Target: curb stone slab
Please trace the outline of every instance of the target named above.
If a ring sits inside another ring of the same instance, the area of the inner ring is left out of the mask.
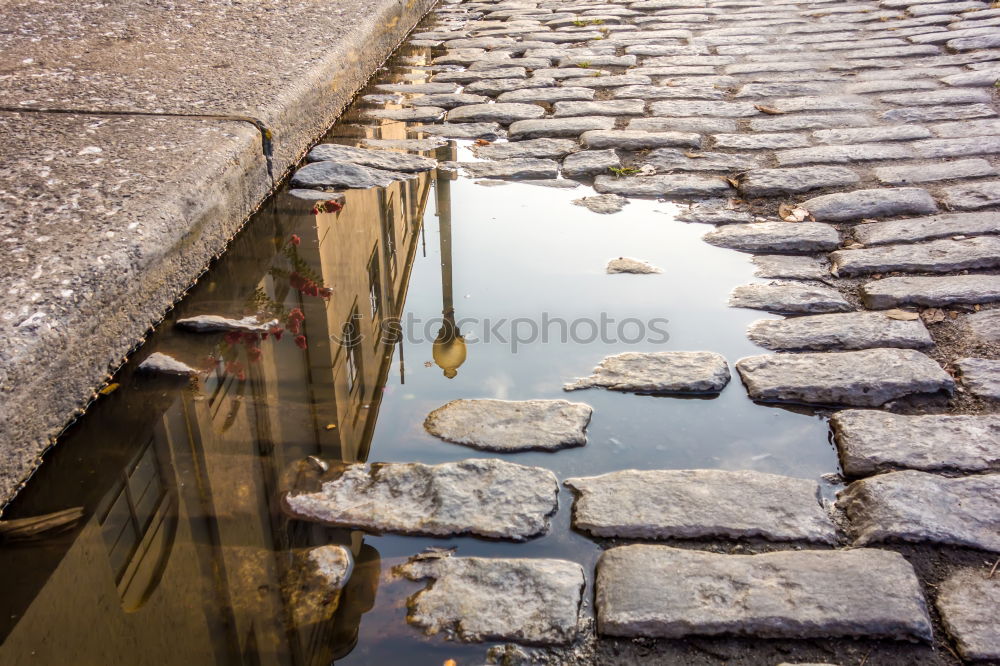
[[[793,253],[807,253],[834,250],[840,246],[840,236],[836,228],[828,224],[807,222],[796,223],[782,222],[760,222],[744,225],[728,225],[705,234],[703,240],[717,246],[748,252]]]
[[[417,556],[396,570],[410,580],[432,579],[432,583],[407,600],[408,611],[407,620],[431,635],[447,630],[463,642],[481,642],[491,640],[507,640],[536,645],[560,645],[572,642],[577,635],[578,615],[585,583],[584,572],[579,564],[563,560],[549,559],[509,559],[473,557],[435,557]]]
[[[912,350],[878,348],[867,350],[832,353],[804,353],[792,355],[768,355],[749,357],[738,361],[736,365],[751,398],[758,401],[874,407],[911,394],[935,393],[939,391],[954,392],[954,381],[937,363],[922,353]]]
[[[804,350],[821,351],[854,350],[883,347],[904,348],[919,348],[933,346],[933,341],[923,322],[919,319],[910,321],[892,319],[882,312],[849,312],[797,317],[780,320],[759,320],[751,324],[748,330],[748,337],[755,343],[771,350]]]
[[[984,570],[972,570],[954,574],[940,584],[936,604],[948,633],[954,638],[959,652],[965,659],[973,661],[986,660],[1000,660],[1000,622],[995,611],[1000,607],[1000,578],[987,578]]]
[[[646,539],[750,538],[757,537],[779,541],[807,541],[831,544],[836,542],[836,531],[832,520],[819,503],[819,485],[813,481],[751,471],[695,470],[626,470],[593,477],[571,478],[564,481],[578,496],[574,503],[573,526],[595,536]]]
[[[859,549],[844,551],[788,551],[749,555],[719,554],[652,545],[632,545],[609,549],[602,554],[597,567],[595,603],[599,633],[610,636],[673,638],[701,635],[743,635],[772,638],[859,637],[931,640],[932,630],[919,582],[911,565],[898,553],[875,549]]]
[[[1000,471],[1000,415],[900,415],[877,410],[845,410],[835,413],[831,418],[830,423],[845,476],[856,478],[899,469],[912,469],[930,472],[949,470],[967,472]]]
[[[726,359],[719,354],[710,352],[655,352],[651,353],[628,352],[606,357],[594,370],[592,375],[565,384],[563,388],[567,391],[597,387],[619,391],[660,394],[683,393],[718,393],[729,383],[730,373]]]
[[[417,463],[347,464],[339,476],[324,482],[318,492],[288,493],[284,500],[286,509],[295,517],[341,527],[346,527],[375,532],[438,536],[469,534],[491,538],[521,541],[548,532],[549,518],[557,509],[558,481],[552,472],[538,467],[529,467],[494,459],[470,459],[436,465]]]
[[[891,277],[867,283],[861,287],[862,299],[867,307],[875,309],[884,309],[908,304],[932,307],[939,307],[958,304],[976,304],[1000,301],[1000,275],[961,275],[957,276],[931,276]]]
[[[1000,553],[1000,474],[995,474],[950,478],[918,471],[901,471],[884,474],[853,482],[837,496],[836,506],[843,511],[848,521],[848,532],[858,546],[892,541],[923,542],[977,548]]]
[[[582,403],[573,403],[563,400],[539,400],[513,401],[486,399],[460,399],[448,403],[430,413],[423,423],[429,433],[444,440],[478,449],[497,452],[512,452],[530,450],[554,450],[586,444],[586,428],[592,413],[591,407]]]
[[[1000,400],[1000,361],[980,358],[963,358],[954,362],[961,373],[963,385],[972,393],[979,397]]]
[[[732,291],[728,303],[729,307],[765,310],[777,313],[802,314],[821,314],[853,311],[854,307],[836,290],[830,287],[794,281],[777,281],[769,284],[751,284],[738,286]]]

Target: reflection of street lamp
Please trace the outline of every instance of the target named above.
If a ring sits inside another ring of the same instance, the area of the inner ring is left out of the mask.
[[[432,355],[436,364],[443,369],[444,376],[450,379],[457,375],[457,370],[466,359],[466,344],[455,321],[452,290],[451,218],[450,195],[450,178],[439,172],[436,190],[436,201],[439,220],[441,265],[442,279],[443,321],[432,348]]]

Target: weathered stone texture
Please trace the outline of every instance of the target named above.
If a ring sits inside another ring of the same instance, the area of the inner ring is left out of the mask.
[[[917,305],[937,307],[959,304],[976,304],[1000,301],[1000,275],[960,275],[958,276],[929,276],[891,277],[864,284],[861,289],[861,295],[867,307],[878,309],[892,308],[901,305]]]
[[[988,576],[984,570],[968,570],[954,574],[940,584],[936,604],[948,633],[952,636],[962,657],[971,661],[1000,661],[1000,624],[995,609],[1000,608],[1000,578]]]
[[[933,341],[921,320],[906,321],[894,319],[881,312],[848,312],[789,318],[782,320],[760,320],[752,323],[748,331],[748,337],[757,344],[773,350],[804,350],[821,351],[854,350],[883,347],[902,348],[919,348],[933,346]]]
[[[590,376],[565,384],[563,389],[568,391],[596,387],[602,387],[612,390],[642,393],[718,393],[730,381],[730,372],[725,358],[719,354],[708,352],[655,352],[649,353],[627,352],[605,358]]]
[[[892,243],[913,242],[953,236],[991,234],[1000,233],[1000,213],[991,212],[946,214],[926,217],[920,217],[858,225],[852,228],[851,232],[855,239],[866,245],[880,245]]]
[[[915,244],[878,246],[870,248],[841,250],[831,253],[830,259],[842,275],[856,275],[897,271],[906,272],[947,272],[972,269],[993,268],[1000,266],[1000,236],[980,236],[961,240],[944,239]]]
[[[840,246],[840,235],[832,225],[820,223],[761,222],[743,225],[729,225],[708,233],[703,237],[706,242],[722,247],[750,252],[793,253],[804,253],[833,250]]]
[[[585,429],[591,418],[592,409],[588,405],[560,400],[538,400],[516,401],[478,399],[452,401],[429,414],[423,423],[428,432],[444,440],[478,449],[500,452],[511,452],[536,449],[553,450],[586,444]]]
[[[981,358],[962,358],[954,362],[961,373],[963,385],[976,396],[1000,401],[1000,361]]]
[[[835,289],[815,284],[791,281],[778,281],[768,284],[750,284],[737,286],[731,294],[729,300],[729,307],[747,308],[766,310],[778,313],[803,314],[817,314],[852,311],[854,307]]]

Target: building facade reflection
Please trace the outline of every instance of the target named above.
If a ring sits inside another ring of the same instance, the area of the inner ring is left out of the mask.
[[[397,353],[402,372],[403,339],[386,324],[401,317],[415,254],[421,249],[422,218],[435,189],[435,207],[444,220],[449,209],[446,182],[430,172],[387,188],[348,192],[343,211],[311,215],[311,203],[282,193],[254,222],[139,353],[162,351],[196,366],[209,356],[211,369],[192,382],[140,375],[131,364],[116,377],[121,389],[102,399],[62,440],[4,518],[37,515],[79,505],[86,513],[77,529],[32,543],[0,545],[0,573],[5,591],[0,605],[0,663],[57,663],[70,654],[84,664],[329,664],[352,651],[364,613],[372,608],[378,588],[380,557],[361,532],[292,521],[282,512],[278,499],[307,456],[349,462],[367,460],[386,381]],[[333,615],[304,624],[289,604],[286,584],[296,551],[333,542],[350,547],[357,565]],[[185,333],[169,326],[173,319],[198,314],[241,316],[262,300],[302,312],[301,347],[287,329],[280,341],[269,335],[256,352],[222,336]],[[333,294],[327,299],[298,291],[285,269],[275,270],[292,235],[297,238],[294,255]]]

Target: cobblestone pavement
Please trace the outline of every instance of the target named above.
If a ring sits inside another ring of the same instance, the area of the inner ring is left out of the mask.
[[[979,1],[894,0],[850,2],[741,0],[525,1],[455,2],[440,7],[435,29],[414,34],[410,43],[438,52],[431,84],[381,86],[401,107],[371,117],[442,121],[427,134],[478,140],[477,161],[438,165],[480,178],[523,178],[554,185],[558,176],[591,182],[599,194],[684,201],[683,221],[707,224],[705,242],[754,255],[759,275],[774,282],[736,287],[730,305],[802,317],[757,322],[748,334],[771,353],[744,359],[734,365],[752,399],[842,409],[832,421],[847,485],[833,506],[818,500],[818,485],[804,480],[735,471],[628,471],[567,481],[577,493],[575,527],[610,542],[596,573],[596,634],[635,640],[601,642],[597,658],[610,662],[665,659],[661,640],[732,634],[766,639],[864,638],[877,663],[935,663],[1000,658],[1000,626],[996,614],[1000,575],[991,572],[1000,552],[1000,433],[992,400],[1000,397],[1000,318],[992,307],[1000,298],[1000,178],[995,167],[1000,140],[995,84],[1000,77],[1000,9]],[[645,393],[718,392],[730,376],[721,356],[628,354],[605,358],[592,377],[569,384],[566,390],[598,387]],[[564,602],[553,625],[504,629],[505,617],[476,617],[479,634],[502,639],[543,633],[567,642]],[[724,662],[775,663],[773,651],[717,646],[697,649]],[[747,536],[800,544],[780,554],[734,544]],[[405,489],[392,497],[399,511],[421,511],[428,490],[422,485],[410,508]],[[684,538],[715,539],[714,553],[672,546]],[[838,644],[828,653],[856,664],[857,649]],[[481,438],[501,438],[510,422],[497,420]],[[308,186],[348,186],[324,172]],[[439,521],[447,507],[435,502],[425,518]],[[894,637],[932,643],[933,649],[917,650]],[[613,215],[621,201],[592,201]],[[522,435],[516,407],[504,415]],[[626,544],[672,538],[671,546]],[[510,497],[479,495],[485,506]]]

